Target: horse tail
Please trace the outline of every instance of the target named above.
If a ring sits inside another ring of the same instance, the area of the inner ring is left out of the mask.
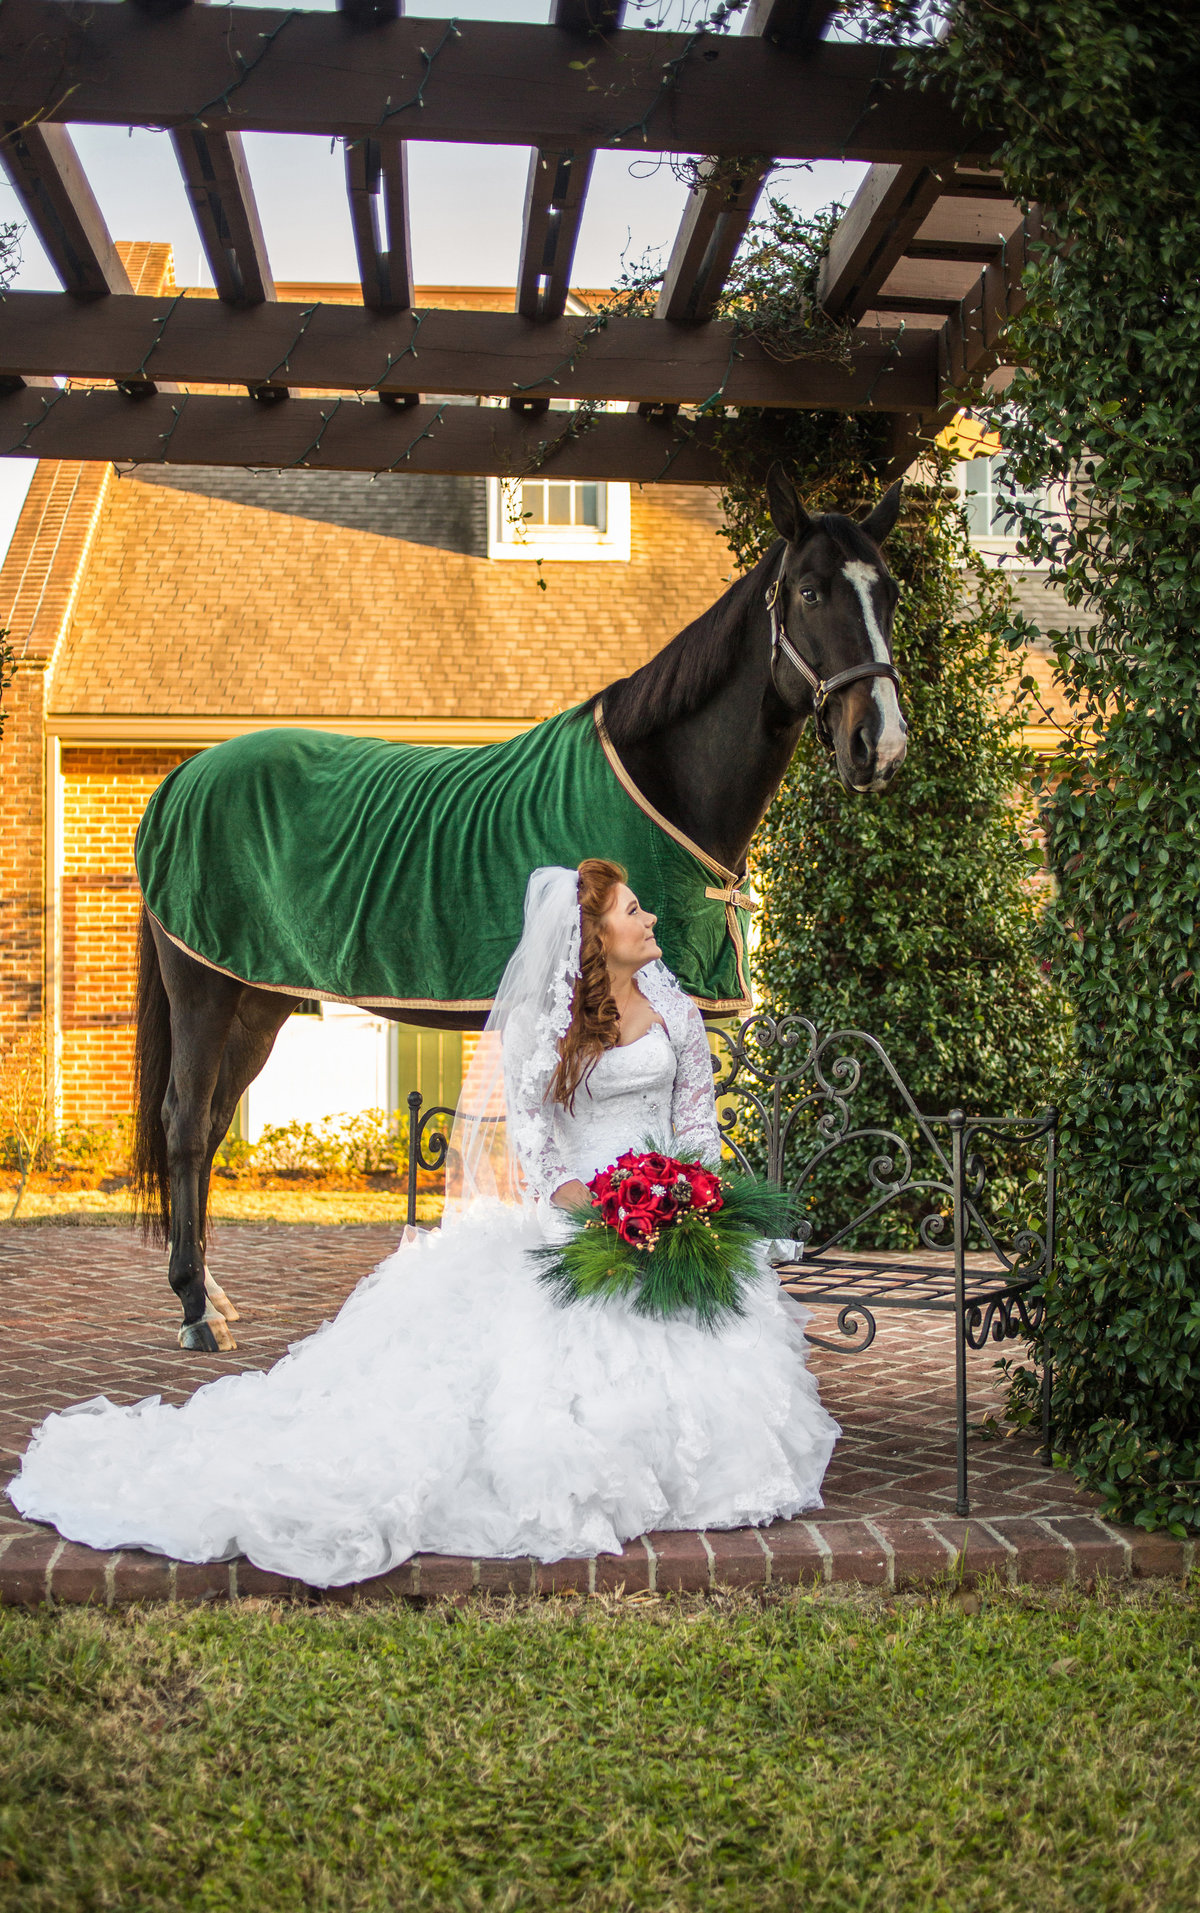
[[[137,981],[137,1009],[134,1075],[135,1106],[131,1169],[136,1214],[145,1237],[166,1242],[170,1228],[170,1190],[166,1135],[161,1111],[170,1079],[171,1055],[170,1007],[147,909],[143,903],[140,916]]]

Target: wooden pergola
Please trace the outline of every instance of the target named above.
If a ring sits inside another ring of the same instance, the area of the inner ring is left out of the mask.
[[[60,293],[10,292],[0,304],[0,454],[75,460],[505,475],[537,468],[560,477],[710,483],[720,476],[704,404],[878,411],[893,419],[894,464],[906,464],[920,426],[939,415],[957,385],[997,359],[1004,320],[1021,304],[1020,280],[1038,213],[1023,217],[988,162],[999,135],[965,123],[941,94],[905,88],[891,48],[823,40],[833,6],[822,0],[750,0],[739,35],[621,30],[625,0],[556,0],[550,25],[400,18],[400,0],[342,0],[340,13],[193,5],[187,0],[127,0],[83,9],[64,0],[1,0],[0,158],[64,288]],[[832,239],[819,294],[825,312],[853,327],[849,357],[781,362],[712,314],[773,162],[825,158],[868,161],[871,169]],[[514,313],[414,308],[404,156],[410,139],[527,145],[531,153]],[[592,318],[566,313],[572,265],[594,154],[600,148],[701,157],[653,316]],[[278,300],[241,142],[249,130],[340,137],[363,293],[363,307]],[[218,297],[135,295],[76,152],[66,121],[168,129]],[[612,407],[576,433],[550,399],[602,400]]]

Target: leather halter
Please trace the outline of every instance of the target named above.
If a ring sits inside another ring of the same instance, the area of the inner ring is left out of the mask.
[[[777,604],[783,582],[787,555],[785,551],[775,578],[765,595],[771,634],[771,662],[773,670],[781,653],[812,690],[815,729],[818,737],[827,749],[833,749],[833,739],[824,715],[824,708],[830,696],[853,682],[871,678],[887,678],[900,690],[901,680],[893,664],[874,660],[850,667],[823,679],[797,649],[787,633],[785,622]]]

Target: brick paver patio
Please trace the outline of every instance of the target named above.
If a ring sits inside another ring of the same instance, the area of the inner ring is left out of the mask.
[[[1069,1475],[1040,1465],[1033,1435],[972,1441],[970,1522],[955,1519],[951,1319],[885,1313],[873,1348],[862,1356],[813,1350],[822,1396],[845,1430],[826,1479],[824,1512],[755,1531],[653,1534],[629,1543],[623,1555],[542,1565],[422,1556],[361,1589],[406,1597],[486,1591],[690,1589],[819,1580],[897,1586],[918,1584],[948,1573],[1047,1582],[1135,1574],[1179,1575],[1192,1565],[1192,1544],[1105,1524]],[[175,1403],[216,1375],[266,1366],[338,1308],[349,1290],[396,1244],[394,1228],[225,1225],[213,1244],[212,1269],[241,1312],[235,1353],[205,1357],[181,1354],[175,1343],[178,1310],[166,1286],[164,1257],[123,1228],[36,1226],[0,1225],[0,1466],[7,1482],[34,1425],[51,1410],[99,1393],[125,1403],[153,1393]],[[0,1499],[0,1601],[23,1604],[156,1598],[207,1599],[304,1590],[246,1563],[194,1567],[135,1552],[107,1555],[62,1541],[50,1530],[23,1521]],[[972,1357],[971,1421],[1000,1412],[991,1356]],[[837,1337],[833,1311],[814,1312],[813,1331]],[[354,1599],[355,1590],[341,1589],[323,1598]]]

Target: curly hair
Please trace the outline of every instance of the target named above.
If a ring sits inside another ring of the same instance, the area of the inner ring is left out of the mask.
[[[602,921],[612,903],[618,885],[628,880],[624,867],[605,859],[586,859],[578,865],[581,924],[580,976],[576,982],[571,1022],[561,1043],[559,1060],[550,1088],[550,1098],[573,1113],[576,1095],[602,1053],[618,1045],[621,1020],[611,991]]]

